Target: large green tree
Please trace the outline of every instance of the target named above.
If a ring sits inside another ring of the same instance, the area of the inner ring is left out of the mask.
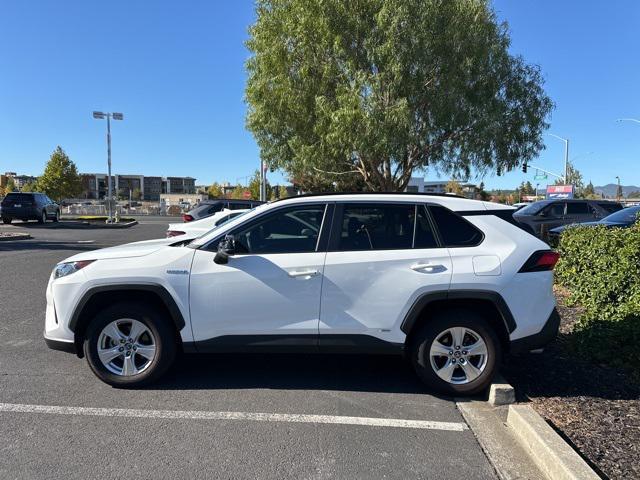
[[[71,160],[59,145],[52,154],[46,166],[43,174],[37,180],[37,189],[45,193],[51,198],[59,201],[65,198],[71,198],[79,196],[83,190],[82,182],[75,163]]]
[[[543,80],[539,68],[508,52],[510,41],[507,25],[499,22],[488,0],[256,0],[257,20],[250,30],[246,99],[248,104],[247,125],[259,144],[261,155],[271,168],[281,168],[298,184],[307,189],[306,179],[315,180],[310,185],[361,183],[368,190],[404,190],[413,172],[432,168],[465,179],[474,168],[480,175],[492,171],[505,172],[534,157],[543,147],[541,136],[553,106],[543,89]]]

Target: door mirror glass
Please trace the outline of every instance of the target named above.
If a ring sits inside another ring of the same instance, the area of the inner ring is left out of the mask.
[[[235,247],[235,239],[233,235],[226,235],[224,239],[219,242],[217,252],[214,258],[214,262],[218,264],[227,264],[229,257],[234,255],[236,250]]]

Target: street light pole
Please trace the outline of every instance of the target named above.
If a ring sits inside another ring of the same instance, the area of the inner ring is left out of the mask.
[[[565,142],[565,150],[564,161],[565,165],[564,170],[565,172],[564,177],[564,181],[566,185],[568,183],[568,179],[569,153],[569,139],[567,139],[551,133],[547,134]]]
[[[107,138],[108,160],[108,223],[113,223],[112,213],[112,187],[111,164],[111,140],[110,123],[110,119],[111,115],[107,113],[106,117],[107,121]]]
[[[617,182],[616,199],[616,201],[620,202],[620,189],[621,191],[620,184],[620,177],[618,176],[616,176]]]
[[[108,223],[113,223],[113,215],[112,208],[113,199],[111,167],[111,138],[110,121],[112,117],[115,120],[123,120],[123,114],[118,112],[112,112],[114,113],[107,112],[93,111],[93,119],[107,119],[107,142],[108,164]]]

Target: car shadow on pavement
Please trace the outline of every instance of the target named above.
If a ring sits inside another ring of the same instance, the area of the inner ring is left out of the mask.
[[[502,370],[504,376],[514,386],[519,400],[524,401],[534,397],[589,397],[613,400],[635,400],[640,398],[640,386],[631,380],[627,374],[619,369],[589,362],[568,347],[572,340],[571,335],[560,334],[557,340],[549,345],[543,353],[514,356],[505,364]]]
[[[194,389],[261,389],[328,390],[419,394],[430,393],[418,379],[408,362],[398,356],[297,354],[192,354],[182,356],[165,376],[150,388],[171,390]]]

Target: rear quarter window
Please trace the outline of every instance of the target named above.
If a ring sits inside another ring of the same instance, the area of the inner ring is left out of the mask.
[[[431,205],[429,209],[445,247],[468,247],[480,245],[484,237],[483,233],[468,221],[451,211],[441,206],[435,206]]]

